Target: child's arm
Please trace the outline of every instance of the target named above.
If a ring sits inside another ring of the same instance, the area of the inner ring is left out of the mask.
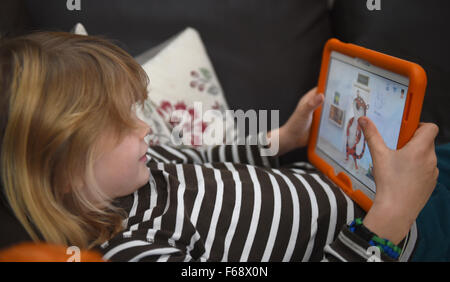
[[[437,160],[434,141],[438,133],[438,127],[431,123],[421,123],[410,141],[402,148],[398,150],[390,150],[385,144],[374,123],[366,117],[359,119],[374,162],[374,175],[377,191],[373,205],[364,220],[364,224],[375,233],[396,243],[400,242],[406,235],[419,214],[427,202],[436,185],[439,172],[437,166]],[[362,120],[366,122],[361,124]]]
[[[279,137],[279,148],[277,156],[280,156],[297,148],[301,148],[307,146],[312,122],[313,112],[324,102],[324,94],[317,94],[317,88],[313,88],[300,99],[294,111],[288,120],[283,126],[268,133],[268,138]]]

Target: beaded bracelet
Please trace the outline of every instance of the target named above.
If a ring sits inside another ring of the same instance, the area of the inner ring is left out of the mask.
[[[350,231],[358,235],[372,246],[376,246],[384,253],[393,259],[397,260],[403,250],[388,240],[379,237],[364,226],[361,218],[357,218],[350,224],[349,229]]]

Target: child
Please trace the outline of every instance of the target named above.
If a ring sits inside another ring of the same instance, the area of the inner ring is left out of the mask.
[[[33,240],[100,250],[106,259],[133,261],[223,261],[394,260],[409,260],[417,240],[417,231],[414,222],[434,188],[438,173],[433,141],[437,134],[437,125],[421,124],[412,140],[402,150],[392,151],[387,148],[373,123],[367,118],[359,119],[374,161],[374,175],[377,186],[377,194],[373,207],[366,215],[337,187],[313,167],[304,163],[299,167],[278,167],[276,157],[265,157],[260,154],[261,145],[222,145],[197,149],[162,146],[148,147],[143,138],[150,132],[148,126],[137,118],[134,111],[147,97],[147,77],[138,64],[120,48],[100,38],[59,33],[37,33],[3,42],[0,46],[1,175],[5,196],[12,210]],[[313,89],[301,99],[289,120],[281,128],[257,136],[262,141],[279,142],[279,155],[307,145],[313,111],[323,103],[323,96]],[[381,253],[369,252],[371,244],[380,245]],[[391,243],[376,240],[377,236],[387,238]]]
[[[103,148],[117,141],[139,124],[142,138],[148,130],[131,115],[133,103],[146,99],[147,78],[145,73],[129,55],[111,43],[91,37],[79,37],[68,34],[39,33],[7,42],[1,48],[1,72],[2,156],[2,179],[7,199],[14,212],[33,240],[38,240],[40,235],[45,241],[63,244],[71,244],[84,247],[105,241],[112,234],[121,229],[123,214],[110,204],[112,194],[102,190],[104,183],[96,183],[95,173],[103,174],[103,170],[95,165],[94,161],[101,156]],[[149,173],[142,163],[129,168],[136,171],[129,176],[127,189],[114,197],[126,195],[146,183]],[[132,147],[130,152],[136,153],[138,160],[146,152],[146,145],[143,141]]]

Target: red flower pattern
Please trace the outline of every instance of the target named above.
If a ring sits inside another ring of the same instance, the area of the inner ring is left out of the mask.
[[[164,119],[166,123],[170,125],[172,130],[176,126],[181,125],[183,129],[183,134],[188,134],[190,135],[189,139],[192,146],[197,146],[201,145],[202,135],[206,128],[207,128],[208,124],[202,120],[202,119],[192,106],[188,107],[185,103],[181,101],[174,104],[174,106],[171,102],[163,100],[165,101],[161,101],[160,106],[156,110],[160,116]],[[184,120],[174,112],[178,110],[186,111],[190,116],[190,120]]]

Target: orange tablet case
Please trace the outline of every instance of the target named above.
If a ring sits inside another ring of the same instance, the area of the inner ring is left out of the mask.
[[[324,48],[321,69],[318,84],[317,93],[325,93],[329,63],[332,51],[336,51],[351,57],[356,57],[364,60],[374,65],[401,75],[408,77],[410,81],[408,88],[407,98],[400,130],[397,149],[403,147],[412,137],[419,124],[421,111],[427,82],[426,74],[422,67],[417,64],[371,50],[352,44],[344,43],[336,39],[329,39]],[[315,153],[315,148],[319,130],[320,118],[323,106],[320,106],[313,114],[311,129],[307,151],[309,162],[321,171],[336,184],[352,199],[366,211],[370,210],[373,201],[360,190],[353,190],[352,184],[350,178],[343,171],[336,175],[332,166],[327,163]]]

